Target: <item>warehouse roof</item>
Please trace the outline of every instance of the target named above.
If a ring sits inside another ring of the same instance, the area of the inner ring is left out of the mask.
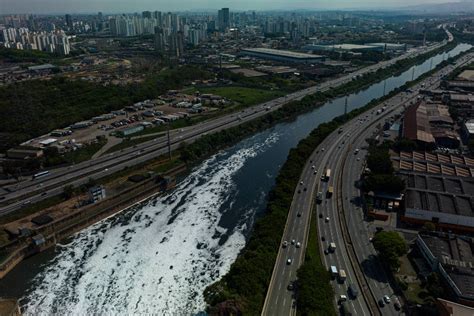
[[[291,58],[301,59],[316,58],[323,58],[323,56],[297,52],[289,51],[285,50],[281,50],[266,48],[247,48],[242,50],[245,52],[249,52],[265,54]]]

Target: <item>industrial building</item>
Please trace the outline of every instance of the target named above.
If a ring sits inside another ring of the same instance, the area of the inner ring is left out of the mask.
[[[470,141],[474,140],[474,119],[473,119],[466,121],[463,126],[463,135],[465,139],[466,144],[467,143]]]
[[[303,64],[324,62],[325,58],[324,56],[302,53],[283,50],[279,50],[267,48],[249,48],[241,50],[240,54],[243,55],[265,59],[291,63],[299,63]]]
[[[410,152],[402,151],[398,154],[391,155],[391,157],[393,164],[395,170],[409,172],[409,171],[422,173],[435,174],[443,176],[474,177],[474,159],[466,156],[458,156],[447,154],[414,151]]]
[[[455,231],[474,231],[474,177],[467,177],[449,176],[428,174],[406,171],[399,171],[399,175],[405,180],[406,184],[405,201],[405,212],[402,217],[402,221],[409,223],[422,225],[426,222],[433,222],[440,228]]]
[[[416,245],[431,270],[437,272],[441,275],[445,290],[449,290],[450,294],[458,303],[469,306],[474,307],[474,267],[473,238],[451,234],[437,233],[422,233],[417,236]]]
[[[449,113],[448,107],[446,105],[435,103],[429,103],[422,101],[411,106],[405,111],[403,123],[402,135],[403,137],[414,141],[423,146],[430,146],[435,145],[451,148],[457,148],[460,144],[460,137],[455,131],[454,126],[454,122]]]
[[[382,46],[361,45],[353,44],[347,44],[325,45],[311,44],[303,47],[304,50],[319,51],[350,51],[354,52],[375,51],[384,51],[384,47]]]

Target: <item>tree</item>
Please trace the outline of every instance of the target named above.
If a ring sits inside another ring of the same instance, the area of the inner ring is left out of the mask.
[[[385,261],[391,269],[395,270],[400,267],[399,257],[407,253],[408,248],[406,243],[404,239],[396,232],[392,231],[381,231],[376,234],[373,240],[373,244],[375,248],[378,252],[381,259]]]
[[[434,272],[427,277],[427,289],[435,298],[443,296],[444,292],[443,286],[442,285],[440,281],[438,273]]]
[[[423,226],[422,230],[427,231],[435,231],[436,229],[436,227],[434,223],[430,222],[425,222]]]
[[[402,192],[405,188],[405,182],[400,178],[394,175],[390,174],[371,174],[365,179],[364,186],[366,191],[381,191],[389,193],[398,194]]]
[[[373,173],[380,174],[390,174],[393,172],[393,168],[388,149],[382,148],[371,148],[369,151],[369,155],[367,159],[367,163],[368,167]]]
[[[69,199],[73,196],[74,192],[74,189],[72,185],[66,185],[63,190],[63,195],[65,199]]]

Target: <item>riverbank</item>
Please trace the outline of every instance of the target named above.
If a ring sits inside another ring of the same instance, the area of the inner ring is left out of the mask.
[[[229,272],[222,279],[206,289],[205,296],[210,308],[211,313],[223,308],[228,304],[241,307],[242,312],[252,314],[259,314],[263,303],[277,253],[281,237],[294,191],[297,185],[301,170],[313,149],[317,147],[327,135],[334,131],[345,122],[376,105],[409,86],[405,85],[396,89],[384,97],[369,102],[366,106],[352,111],[348,114],[336,118],[329,123],[322,124],[307,137],[300,142],[297,147],[291,150],[287,160],[281,169],[275,185],[269,196],[266,214],[256,222],[253,232],[245,248],[241,253]],[[306,267],[303,271],[313,270],[320,271],[322,263],[313,260],[307,263],[314,266],[310,269]],[[330,309],[333,301],[326,301]],[[312,298],[319,293],[311,292]],[[323,301],[326,294],[322,293]],[[421,76],[416,81],[421,80]]]
[[[222,137],[220,141],[224,142],[225,141],[229,141],[229,144],[233,144],[232,143],[237,141],[234,137],[233,139],[231,134],[226,134],[228,135],[221,135]],[[211,147],[217,143],[213,142],[208,140],[210,147]],[[214,147],[214,150],[218,150],[219,149],[227,147],[223,145],[221,146],[223,147]],[[176,267],[175,263],[171,263],[174,265],[174,271],[176,271]],[[314,109],[315,103],[312,104],[311,104],[308,106],[313,106]],[[288,116],[284,117],[283,115],[283,120],[281,121],[284,121]],[[271,125],[275,125],[276,122],[277,124],[277,121],[273,121],[273,124]],[[200,157],[205,157],[203,153],[202,156],[200,154]],[[287,156],[285,151],[285,156],[282,156],[282,158]],[[253,131],[255,132],[254,133],[259,130],[257,129]],[[215,140],[216,139],[211,138],[211,140]],[[258,126],[255,126],[253,127],[258,128]],[[159,243],[159,240],[157,240],[157,243]],[[333,106],[330,108],[334,108],[334,106]],[[296,114],[294,117],[295,117],[298,115]],[[312,122],[313,122],[314,125],[314,119]],[[292,113],[294,112],[290,112],[288,113]],[[208,137],[204,137],[202,138],[206,138]],[[272,177],[272,181],[273,183],[273,179]],[[253,225],[249,226],[252,227]],[[272,126],[270,125],[269,125],[267,126]],[[210,236],[209,234],[208,238]],[[210,134],[209,136],[211,136]],[[299,137],[298,139],[300,139]],[[294,146],[293,144],[292,146]],[[129,213],[128,211],[127,213]],[[127,257],[129,257],[128,255]],[[212,151],[212,148],[211,149]]]
[[[176,185],[175,177],[186,170],[186,166],[182,165],[169,170],[164,176],[154,176],[149,179],[138,183],[132,186],[118,195],[105,199],[94,204],[82,207],[71,213],[50,223],[31,230],[27,236],[20,237],[9,243],[3,246],[0,250],[3,259],[0,265],[0,280],[20,262],[28,257],[46,250],[79,231],[99,221],[123,211],[144,200],[172,189]]]

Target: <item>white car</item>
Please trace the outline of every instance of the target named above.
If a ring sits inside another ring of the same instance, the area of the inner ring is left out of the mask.
[[[301,243],[299,242],[296,243],[296,248],[300,248],[301,247]]]
[[[325,220],[325,222],[329,222],[330,218],[329,220],[329,217],[326,217]]]
[[[389,304],[391,301],[390,297],[388,295],[384,295],[383,297],[383,301],[384,300],[386,304]]]
[[[285,240],[282,245],[283,248],[286,248],[288,244],[287,240],[286,242]]]
[[[291,240],[291,244],[293,245],[297,242],[294,240],[295,239]]]
[[[292,259],[287,259],[287,265],[290,265],[292,263]]]

